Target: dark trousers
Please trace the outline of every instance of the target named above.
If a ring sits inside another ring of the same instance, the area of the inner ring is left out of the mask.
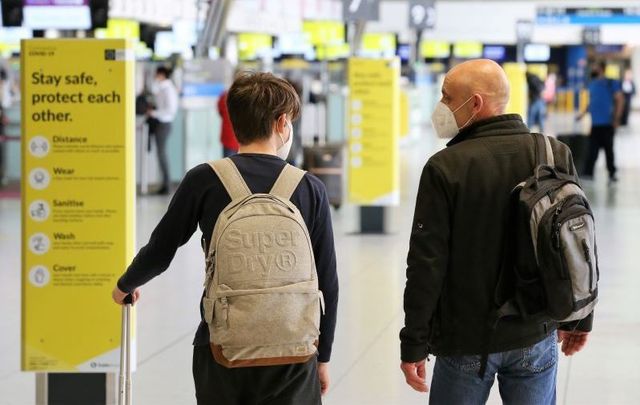
[[[166,150],[166,146],[167,140],[170,134],[172,125],[171,123],[165,123],[159,122],[155,128],[155,132],[154,134],[156,142],[158,160],[161,172],[162,178],[162,188],[169,188],[169,171],[168,160]]]
[[[198,405],[317,405],[321,404],[320,386],[317,371],[317,362],[315,358],[307,363],[277,366],[251,367],[229,369],[216,363],[211,353],[209,346],[194,346],[193,359],[193,372],[197,402]]]
[[[592,126],[589,144],[589,154],[587,160],[584,174],[587,176],[593,176],[595,164],[599,155],[600,149],[604,149],[606,158],[606,163],[610,178],[614,177],[616,172],[614,157],[614,148],[613,148],[615,129],[610,124],[605,126]]]
[[[623,126],[627,126],[628,125],[628,121],[631,108],[631,101],[633,96],[630,94],[625,93],[625,101],[621,118],[621,122],[619,123]]]

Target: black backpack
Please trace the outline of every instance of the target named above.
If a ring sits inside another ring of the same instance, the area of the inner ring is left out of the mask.
[[[507,223],[505,249],[495,300],[497,310],[490,318],[490,333],[486,343],[488,349],[499,320],[511,316],[538,320],[542,323],[549,321],[560,323],[582,320],[592,312],[597,302],[599,274],[594,219],[587,197],[574,176],[559,172],[556,167],[549,138],[540,134],[533,134],[535,147],[536,166],[532,175],[514,188],[511,194],[510,214]],[[488,350],[483,363],[485,367]],[[485,372],[482,366],[481,375]]]

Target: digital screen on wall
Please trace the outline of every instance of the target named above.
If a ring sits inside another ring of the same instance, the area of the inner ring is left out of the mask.
[[[303,32],[308,42],[313,45],[318,46],[335,45],[345,43],[345,27],[344,23],[335,21],[303,21]]]
[[[397,50],[396,53],[397,55],[403,63],[409,62],[411,58],[411,53],[412,49],[410,44],[398,44]]]
[[[491,45],[485,45],[483,51],[483,58],[490,59],[496,61],[503,61],[506,56],[506,50],[505,46]]]
[[[125,39],[138,40],[140,37],[140,23],[136,21],[123,19],[109,19],[107,23],[107,28],[95,29],[95,37],[102,39]]]
[[[543,44],[527,44],[524,48],[524,58],[526,62],[548,62],[550,58],[550,46]]]
[[[420,44],[420,55],[422,58],[437,59],[444,59],[450,57],[450,43],[442,41],[422,41]]]
[[[23,0],[23,26],[32,29],[91,29],[91,15],[88,0]]]
[[[453,49],[453,53],[455,58],[466,59],[473,59],[482,57],[483,53],[483,45],[481,42],[470,41],[466,42],[460,42],[454,43]]]
[[[389,58],[395,56],[396,52],[396,43],[397,43],[395,34],[387,33],[366,33],[363,38],[361,53],[364,56]]]
[[[237,35],[238,49],[238,55],[240,60],[245,61],[254,60],[265,54],[265,52],[270,52],[273,45],[273,40],[272,36],[268,34],[246,33],[241,33]]]

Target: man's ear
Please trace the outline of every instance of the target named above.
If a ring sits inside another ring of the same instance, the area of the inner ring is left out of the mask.
[[[474,114],[476,114],[482,110],[484,106],[484,100],[480,94],[474,94],[473,106],[473,110]]]

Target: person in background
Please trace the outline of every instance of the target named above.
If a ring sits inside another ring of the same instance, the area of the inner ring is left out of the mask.
[[[217,103],[217,107],[221,120],[220,140],[223,147],[223,157],[229,157],[238,154],[239,144],[235,135],[228,111],[226,102],[227,98],[227,91],[225,90],[220,96]]]
[[[0,68],[0,187],[3,183],[5,174],[5,143],[4,139],[5,131],[5,127],[8,122],[6,111],[12,104],[11,85],[9,81],[7,72],[4,68]]]
[[[605,151],[607,167],[609,175],[609,183],[617,182],[614,152],[614,134],[620,124],[624,106],[624,98],[619,81],[605,77],[606,62],[600,61],[593,66],[591,74],[591,81],[588,86],[589,96],[589,103],[586,110],[579,113],[575,120],[581,120],[588,112],[591,116],[591,129],[589,147],[589,151],[583,178],[592,180],[596,162],[601,148]]]
[[[287,162],[295,166],[302,166],[302,155],[303,149],[301,132],[302,134],[302,121],[303,120],[299,119],[293,122],[293,130],[295,134],[298,134],[298,136],[294,137],[292,147],[288,157]],[[301,101],[301,110],[304,105],[303,89],[302,85],[299,81],[292,78],[286,78],[287,82],[294,88],[297,94]]]
[[[636,88],[635,84],[633,80],[633,75],[631,70],[627,69],[624,75],[624,79],[622,83],[622,90],[624,97],[624,106],[620,124],[622,126],[627,126],[630,112],[631,108],[632,100],[636,93]]]
[[[556,73],[551,72],[547,77],[544,84],[545,87],[542,96],[548,107],[554,104],[556,97],[556,84],[557,78]]]
[[[539,132],[544,132],[544,121],[546,113],[546,107],[545,102],[542,97],[542,95],[545,89],[545,85],[541,78],[531,72],[527,72],[526,76],[528,88],[528,95],[529,103],[527,123],[529,127],[537,126]]]
[[[147,115],[157,120],[153,130],[156,142],[158,159],[162,177],[162,184],[156,194],[165,195],[169,193],[170,177],[169,167],[166,149],[167,140],[171,132],[173,122],[177,113],[178,107],[178,93],[176,87],[170,79],[171,74],[171,70],[163,66],[159,66],[156,71],[155,82],[151,89],[155,99],[155,108],[148,111]]]

